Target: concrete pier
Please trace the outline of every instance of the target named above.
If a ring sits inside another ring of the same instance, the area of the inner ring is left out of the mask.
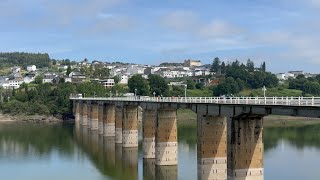
[[[104,121],[104,136],[109,137],[114,137],[115,135],[115,106],[110,104],[108,104],[105,106]]]
[[[133,106],[127,105],[129,106],[125,106],[124,110],[124,114],[122,136],[122,140],[123,148],[132,147],[138,147],[138,108],[137,106]]]
[[[217,180],[215,179],[223,180],[227,180],[227,118],[223,117],[208,115],[198,115],[198,127],[197,132],[198,138],[197,147],[198,169],[198,179],[207,180]]]
[[[82,104],[82,116],[81,125],[86,126],[88,125],[88,115],[87,117],[88,113],[88,109],[87,111],[88,104],[84,102]]]
[[[143,114],[142,122],[143,140],[143,158],[155,158],[155,131],[156,127],[157,111],[155,110],[145,110]]]
[[[233,172],[231,177],[235,180],[264,180],[264,170],[263,166],[264,164],[263,159],[264,151],[262,135],[263,133],[263,121],[262,116],[250,115],[244,115],[233,119],[231,131],[231,135],[232,165]]]
[[[120,144],[122,144],[122,130],[123,114],[123,107],[121,106],[116,106],[115,109],[115,143]]]
[[[156,165],[177,165],[178,161],[178,151],[177,124],[177,114],[176,109],[159,109],[158,112],[158,116],[156,126],[156,152],[155,156],[156,160]]]
[[[80,116],[81,102],[76,101],[75,104],[75,123],[78,124],[80,123]]]
[[[87,127],[90,131],[91,127],[90,129],[91,125],[91,112],[92,106],[90,101],[87,101]]]
[[[105,107],[104,103],[100,103],[99,105],[98,120],[98,131],[99,135],[103,135],[104,133],[104,114],[105,116],[104,105]]]
[[[91,124],[90,122],[91,126],[90,124],[90,130],[94,131],[98,131],[98,108],[99,110],[98,106],[99,108],[98,104],[91,104],[91,115],[90,113],[91,117],[90,115],[91,119],[90,117],[91,122],[90,120]]]

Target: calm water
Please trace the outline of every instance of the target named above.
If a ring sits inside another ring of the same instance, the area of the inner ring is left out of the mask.
[[[178,175],[178,179],[197,179],[196,136],[196,126],[187,126],[179,127],[179,166],[168,169],[152,169],[153,160],[147,160],[143,161],[142,155],[141,142],[138,148],[122,150],[121,146],[115,145],[111,139],[105,138],[84,129],[75,128],[70,125],[66,126],[60,125],[13,124],[0,124],[0,179],[20,180],[36,180],[40,179],[53,180],[68,180],[75,179],[79,180],[122,179],[147,179],[156,175],[160,177],[164,175],[164,171],[168,176],[173,176]],[[320,125],[314,125],[310,126],[283,128],[264,128],[265,162],[265,179],[270,180],[282,179],[301,180],[313,180],[320,179],[319,163],[320,161]]]

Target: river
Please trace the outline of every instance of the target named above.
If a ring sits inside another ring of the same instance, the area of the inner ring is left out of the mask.
[[[1,179],[10,180],[73,180],[71,179],[82,180],[123,179],[153,179],[156,175],[157,179],[172,178],[176,178],[186,180],[193,179],[197,179],[197,149],[196,141],[197,137],[195,125],[179,126],[178,131],[179,144],[178,155],[178,159],[179,163],[177,167],[171,167],[153,168],[154,160],[143,160],[142,155],[142,146],[140,137],[139,148],[130,148],[126,150],[122,149],[121,145],[115,145],[113,139],[100,136],[83,128],[76,128],[72,125],[54,125],[34,124],[2,123],[0,126],[0,163]],[[311,180],[320,179],[320,172],[318,167],[320,160],[320,125],[307,125],[309,126],[287,127],[264,127],[264,168],[265,174],[264,178],[268,180],[281,180],[285,179],[296,180]]]

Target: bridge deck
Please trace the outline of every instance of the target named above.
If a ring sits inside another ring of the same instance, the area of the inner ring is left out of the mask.
[[[84,98],[76,97],[70,97],[71,100],[82,100],[105,101],[114,101],[137,102],[156,102],[173,103],[171,102],[178,103],[186,103],[190,104],[194,103],[217,104],[231,104],[246,105],[244,104],[251,105],[269,105],[292,106],[320,106],[320,97],[161,97],[140,97],[88,97]]]

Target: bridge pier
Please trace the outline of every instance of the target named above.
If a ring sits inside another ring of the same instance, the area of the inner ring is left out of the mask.
[[[75,123],[78,124],[80,123],[80,106],[81,106],[79,101],[75,101],[74,104],[75,102]]]
[[[158,112],[158,116],[156,126],[156,152],[155,156],[156,160],[156,165],[177,165],[178,163],[178,155],[177,122],[177,113],[176,109],[159,109]]]
[[[81,125],[86,126],[88,125],[88,118],[87,113],[88,115],[88,109],[87,111],[88,104],[86,102],[82,102],[82,116]]]
[[[99,105],[98,120],[98,131],[99,135],[103,135],[104,133],[104,118],[105,112],[104,107],[105,109],[105,105],[104,103],[100,103]]]
[[[263,140],[263,117],[260,115],[243,115],[234,118],[232,122],[231,133],[231,156],[232,163],[231,165],[233,170],[232,175],[233,180],[264,180],[263,157],[264,153]]]
[[[105,108],[105,111],[104,116],[105,114],[104,123],[104,136],[109,137],[114,137],[115,135],[115,106],[111,104],[107,104]]]
[[[91,112],[92,106],[91,101],[87,101],[87,126],[90,131],[91,128]]]
[[[209,180],[221,179],[227,180],[227,118],[222,116],[202,115],[198,115],[198,127],[197,131],[198,139],[197,143],[198,173],[198,179]]]
[[[122,137],[122,143],[124,148],[131,147],[138,147],[138,106],[131,106],[129,105],[124,107],[124,113]]]
[[[122,130],[123,114],[123,107],[121,106],[116,106],[115,109],[115,143],[120,144],[122,144]]]
[[[90,124],[90,130],[95,131],[99,130],[98,129],[98,108],[99,110],[98,106],[99,108],[98,104],[94,103],[92,103],[91,106],[90,120],[91,124],[90,122],[91,126]]]
[[[144,110],[142,121],[143,140],[143,158],[155,158],[155,130],[157,115],[157,111],[155,110],[146,110],[148,109]]]

